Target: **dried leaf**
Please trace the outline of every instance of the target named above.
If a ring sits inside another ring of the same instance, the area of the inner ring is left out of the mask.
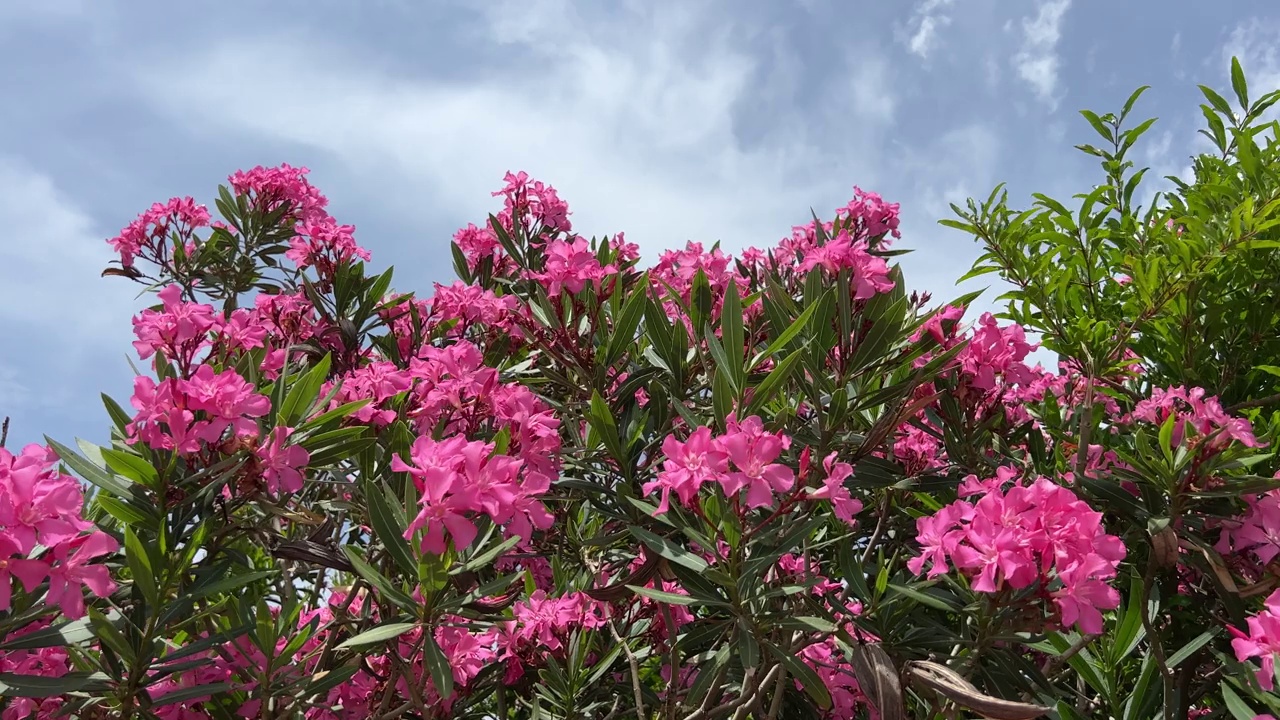
[[[906,717],[901,683],[892,660],[879,644],[862,643],[853,646],[850,660],[859,686],[871,705],[877,710],[881,720],[905,720]]]
[[[1004,700],[984,694],[961,675],[945,665],[927,661],[915,661],[908,664],[906,673],[919,685],[932,690],[958,705],[991,720],[1031,720],[1045,715],[1050,712],[1049,708],[1031,704]]]

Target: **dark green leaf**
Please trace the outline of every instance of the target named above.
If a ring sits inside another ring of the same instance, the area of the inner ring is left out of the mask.
[[[341,649],[353,647],[360,647],[382,643],[395,638],[417,627],[418,623],[388,623],[358,634],[338,644],[337,649]]]

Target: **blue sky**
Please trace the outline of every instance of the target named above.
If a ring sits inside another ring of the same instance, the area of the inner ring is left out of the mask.
[[[1097,170],[1071,145],[1092,140],[1078,109],[1116,110],[1136,86],[1153,85],[1138,112],[1161,117],[1138,157],[1158,175],[1184,173],[1197,144],[1199,82],[1226,89],[1227,57],[1241,55],[1255,96],[1280,86],[1280,9],[1268,0],[1230,2],[1006,0],[643,2],[378,2],[301,1],[192,3],[5,0],[0,12],[0,287],[0,415],[12,415],[11,447],[50,435],[105,440],[101,390],[128,404],[130,316],[146,303],[126,281],[97,277],[111,255],[104,241],[153,201],[189,194],[210,205],[216,185],[235,169],[286,162],[309,167],[339,221],[353,224],[377,265],[395,264],[398,289],[425,292],[451,276],[448,243],[454,229],[485,217],[505,171],[523,169],[559,188],[583,234],[624,231],[649,257],[692,238],[736,249],[773,243],[815,208],[824,215],[849,197],[854,183],[902,203],[908,283],[947,298],[978,250],[965,236],[935,224],[948,205],[1007,181],[1018,199],[1039,191],[1064,197],[1093,183]]]

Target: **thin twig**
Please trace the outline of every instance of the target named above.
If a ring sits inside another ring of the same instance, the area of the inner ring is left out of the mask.
[[[1047,676],[1082,650],[1099,635],[1085,634],[1074,643],[1065,651],[1059,655],[1048,658],[1041,669],[1041,673]]]
[[[6,444],[10,421],[10,417],[5,416],[2,422],[0,422],[0,448],[4,448]]]
[[[785,682],[787,678],[787,672],[784,667],[777,677],[773,692],[773,697],[768,712],[766,716],[766,720],[776,720],[781,710],[782,702],[785,692]]]
[[[607,624],[614,640],[620,644],[627,658],[630,670],[635,703],[635,711],[638,720],[645,720],[645,714],[638,662],[628,643],[623,640],[617,630],[612,618],[608,618]]]
[[[889,511],[889,506],[892,498],[892,494],[891,490],[886,490],[885,496],[881,502],[879,516],[876,526],[860,559],[860,565],[865,566],[884,531]]]
[[[1243,409],[1261,407],[1280,402],[1280,392],[1267,396],[1226,406],[1223,410],[1228,413],[1234,412]]]

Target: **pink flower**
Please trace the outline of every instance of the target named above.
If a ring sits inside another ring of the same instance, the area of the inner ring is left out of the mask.
[[[310,458],[308,451],[301,446],[285,444],[293,432],[293,428],[283,427],[274,427],[268,435],[268,440],[256,450],[256,456],[269,493],[275,494],[281,490],[290,493],[301,491],[303,485],[303,477],[300,470],[306,466]]]
[[[965,308],[956,306],[948,305],[940,310],[930,315],[910,337],[911,342],[917,342],[926,334],[930,335],[940,344],[945,343],[949,335],[944,329],[943,322],[953,323],[952,332],[954,332],[954,323],[963,316]]]
[[[830,500],[835,516],[852,527],[856,522],[855,516],[862,511],[863,505],[859,500],[853,499],[843,482],[853,474],[852,466],[847,463],[837,462],[837,453],[833,452],[824,459],[823,466],[827,474],[820,489],[809,488],[808,500]]]
[[[122,267],[133,268],[135,256],[163,264],[170,258],[169,245],[171,233],[177,233],[179,243],[185,246],[189,243],[194,229],[209,225],[210,216],[206,208],[195,204],[191,197],[170,198],[166,204],[156,203],[121,231],[119,235],[107,241],[120,256]]]
[[[1029,383],[1035,381],[1035,375],[1022,361],[1035,347],[1025,341],[1025,333],[1020,325],[1009,325],[1001,329],[992,313],[985,313],[981,317],[969,343],[958,357],[961,367],[970,378],[971,387],[987,391],[995,390],[997,375],[1002,376],[1006,384]]]
[[[643,484],[642,491],[646,497],[656,490],[661,490],[661,499],[655,514],[664,514],[669,508],[670,494],[674,491],[682,504],[689,506],[704,483],[719,481],[727,470],[728,457],[713,440],[710,427],[698,427],[684,443],[680,442],[673,436],[666,436],[661,449],[666,459],[656,479]]]
[[[219,327],[219,319],[215,316],[213,307],[206,304],[182,302],[182,287],[174,284],[167,286],[157,294],[164,305],[160,311],[148,309],[133,319],[134,331],[138,339],[133,344],[140,358],[147,359],[158,350],[163,351],[171,362],[191,362],[199,349],[207,344],[209,332]]]
[[[926,562],[932,562],[928,575],[930,579],[948,572],[948,557],[954,554],[959,544],[967,536],[961,526],[973,518],[973,506],[968,503],[958,501],[944,507],[932,516],[923,516],[917,519],[917,542],[923,550],[922,554],[908,561],[908,568],[918,575]]]
[[[30,552],[37,544],[52,547],[68,541],[93,526],[80,518],[83,501],[81,487],[75,479],[58,473],[54,468],[57,458],[46,448],[31,443],[16,456],[0,447],[0,524],[22,555]]]
[[[549,296],[554,297],[559,295],[563,289],[571,293],[579,293],[589,283],[597,286],[604,278],[617,272],[615,266],[601,266],[596,254],[590,248],[585,240],[579,237],[571,241],[553,240],[546,245],[546,259],[544,271],[537,273],[532,273],[531,277],[545,284]]]
[[[909,562],[908,569],[918,574],[930,560],[929,578],[945,573],[948,559],[970,578],[974,591],[992,593],[1007,585],[1018,590],[1039,583],[1043,588],[1059,582],[1060,586],[1051,592],[1062,622],[1089,634],[1101,627],[1101,611],[1118,607],[1120,595],[1106,583],[1115,578],[1117,566],[1126,554],[1121,538],[1107,534],[1101,524],[1102,516],[1067,489],[1041,477],[1028,486],[1017,483],[1017,471],[1009,467],[987,481],[971,476],[964,481],[969,491],[983,496],[975,502],[957,501],[934,514],[917,519],[917,540],[924,552]]]
[[[479,509],[478,496],[475,488],[465,484],[465,477],[459,472],[463,461],[461,453],[470,443],[457,437],[439,443],[424,435],[416,440],[411,450],[411,458],[415,464],[411,466],[398,456],[392,458],[392,471],[410,473],[419,487],[421,510],[411,522],[405,533],[405,539],[412,540],[417,530],[426,529],[420,546],[423,552],[440,555],[446,551],[446,530],[452,539],[455,547],[460,550],[470,546],[479,530],[465,513]]]
[[[1120,605],[1120,594],[1104,581],[1114,576],[1114,567],[1099,555],[1090,555],[1060,573],[1060,578],[1063,582],[1063,588],[1054,593],[1054,599],[1060,611],[1062,623],[1067,626],[1077,625],[1083,634],[1100,634],[1103,630],[1103,617],[1100,610],[1114,609]]]
[[[789,439],[782,435],[765,432],[760,418],[752,415],[741,422],[731,422],[727,428],[728,432],[718,439],[719,446],[738,470],[722,475],[720,482],[727,496],[735,496],[742,488],[747,487],[746,505],[749,509],[772,505],[774,492],[784,492],[790,490],[794,483],[794,473],[788,466],[773,462],[789,444]]]
[[[1238,661],[1243,662],[1254,657],[1261,657],[1261,668],[1256,675],[1259,684],[1264,690],[1271,691],[1274,687],[1275,662],[1276,654],[1280,652],[1280,590],[1276,590],[1265,600],[1263,611],[1247,619],[1248,634],[1232,626],[1228,628],[1234,637],[1232,647]]]
[[[52,550],[55,561],[49,572],[49,587],[44,601],[50,605],[58,605],[67,618],[76,619],[84,616],[85,610],[82,586],[87,587],[96,597],[106,597],[116,590],[116,585],[111,579],[108,569],[102,565],[90,565],[89,560],[115,552],[118,548],[118,543],[113,537],[101,532],[95,532],[77,540],[59,545]],[[74,554],[69,555],[74,546]]]
[[[868,299],[879,293],[889,292],[894,286],[889,277],[889,267],[883,259],[869,254],[869,242],[864,239],[856,240],[846,231],[842,231],[822,245],[809,248],[798,266],[798,271],[807,272],[816,267],[821,267],[833,276],[846,269],[850,270],[855,299]]]
[[[0,611],[6,611],[11,607],[12,587],[12,578],[18,578],[27,592],[33,592],[49,575],[49,565],[43,561],[27,559],[24,552],[10,534],[0,534]]]

